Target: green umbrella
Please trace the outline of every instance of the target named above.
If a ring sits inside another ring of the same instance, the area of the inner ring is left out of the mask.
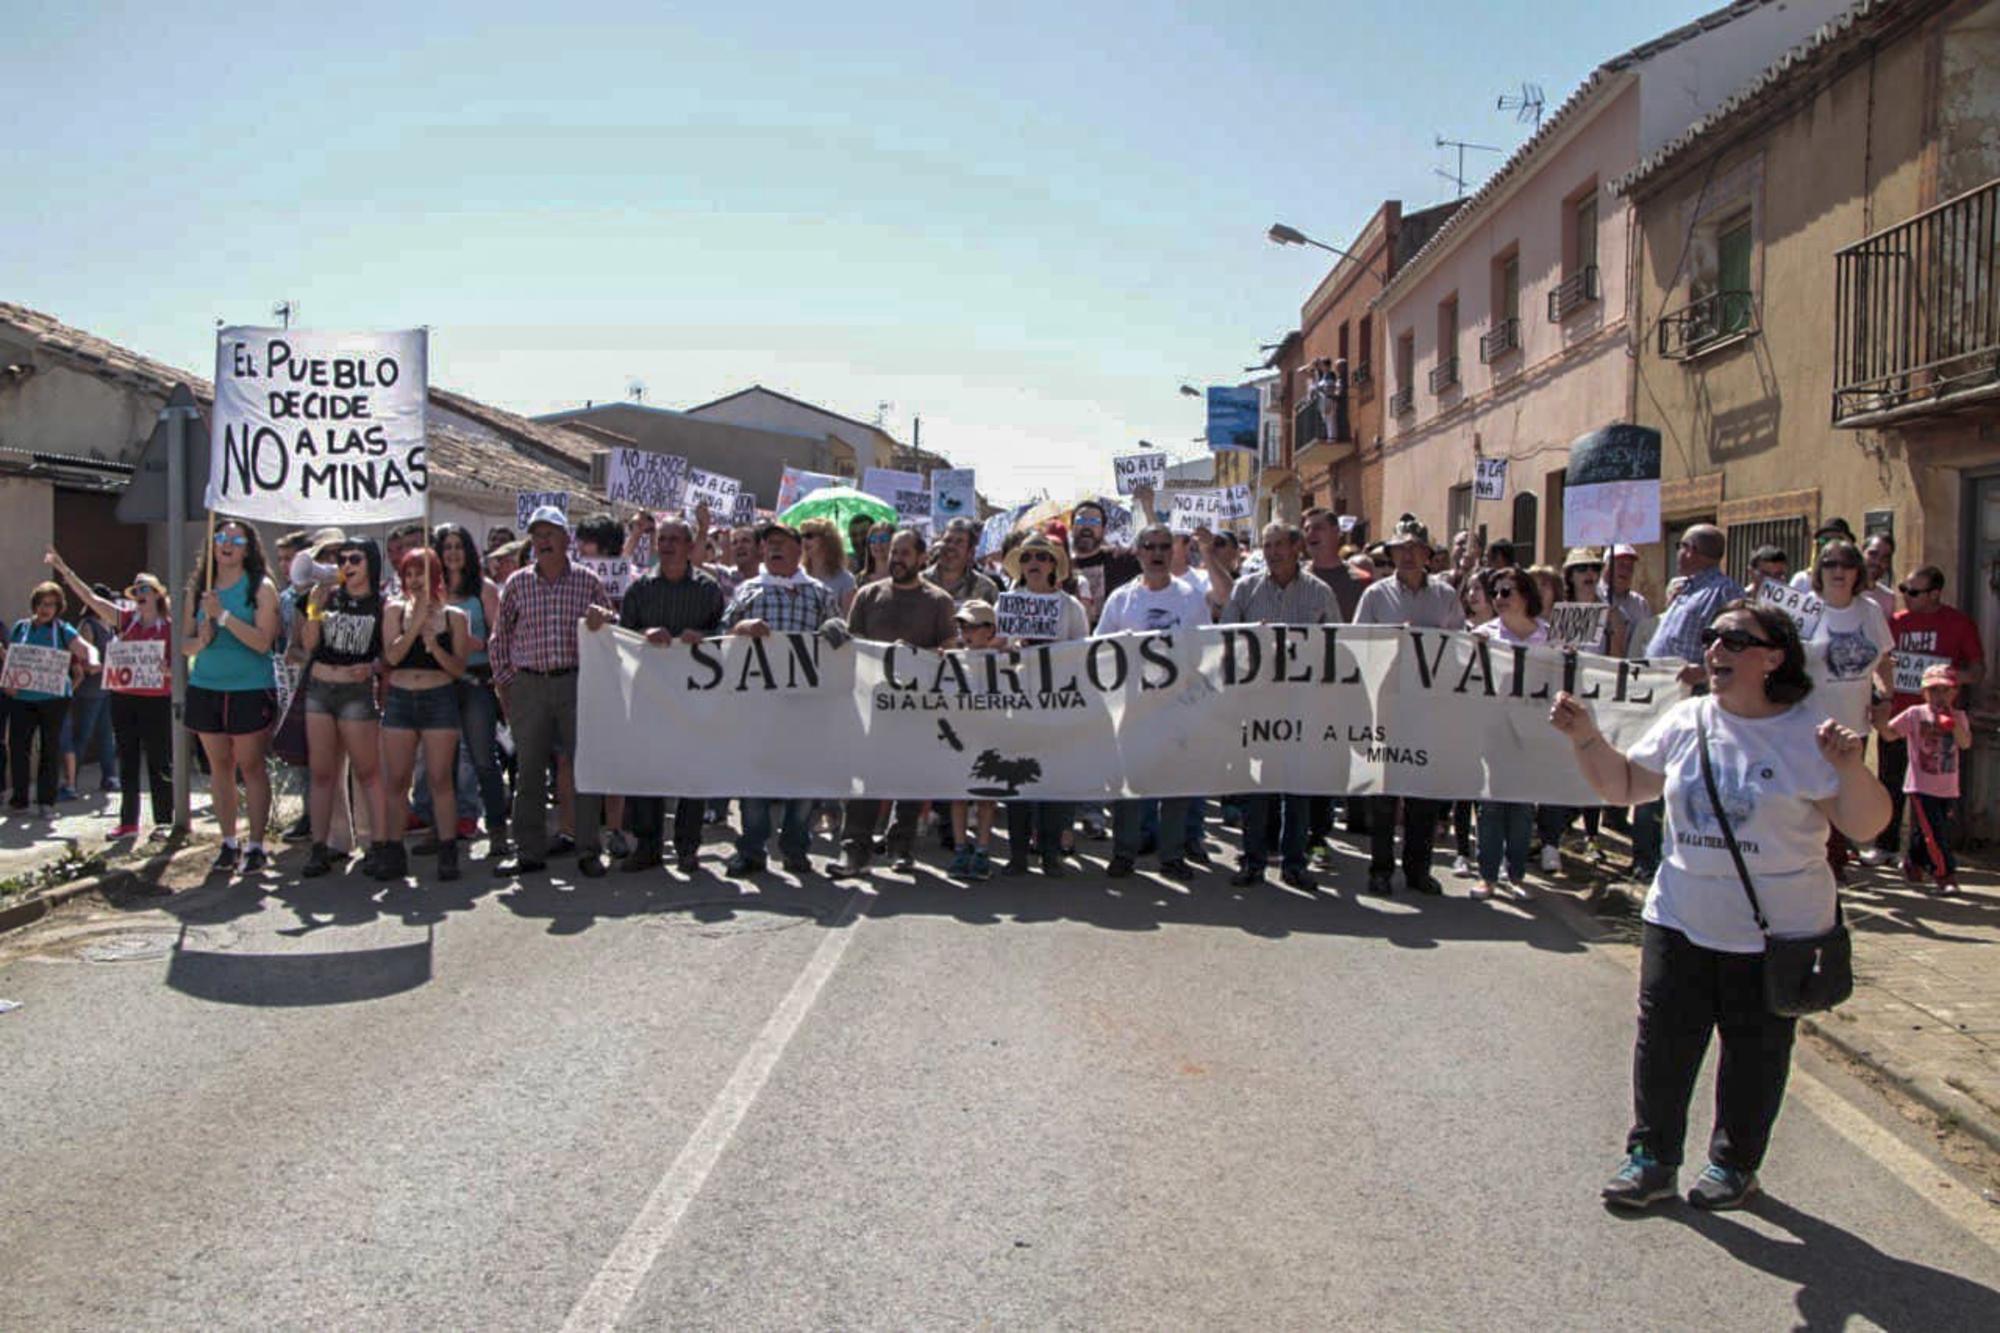
[[[893,506],[874,496],[849,487],[835,486],[816,489],[778,516],[781,522],[795,527],[809,519],[824,518],[833,522],[845,545],[848,535],[848,526],[855,517],[865,515],[872,520],[893,524],[897,523],[897,513]]]

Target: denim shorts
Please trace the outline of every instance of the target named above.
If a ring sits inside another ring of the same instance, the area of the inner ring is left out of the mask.
[[[306,685],[306,713],[329,715],[337,722],[371,722],[377,720],[373,681],[339,682],[309,679]]]
[[[460,725],[457,688],[454,683],[425,689],[407,689],[393,686],[389,687],[382,725],[387,728],[417,731],[459,731]]]

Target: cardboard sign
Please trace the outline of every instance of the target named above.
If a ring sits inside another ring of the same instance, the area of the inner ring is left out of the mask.
[[[974,469],[938,469],[931,474],[931,500],[929,514],[934,523],[940,530],[953,519],[977,517],[978,509]]]
[[[614,603],[618,602],[637,575],[632,561],[625,558],[585,557],[572,557],[572,563],[595,574],[603,585],[607,597]]]
[[[1546,621],[1551,642],[1564,647],[1595,652],[1602,646],[1610,605],[1603,602],[1574,603],[1565,601],[1546,608]]]
[[[681,507],[690,466],[687,459],[681,456],[622,446],[610,450],[607,462],[607,495],[612,502],[647,510],[677,509]]]
[[[1116,492],[1121,495],[1131,495],[1140,486],[1150,487],[1156,494],[1164,490],[1169,458],[1164,452],[1148,452],[1113,457],[1113,463]]]
[[[1797,625],[1802,641],[1814,638],[1822,618],[1824,605],[1821,599],[1809,589],[1799,589],[1765,577],[1759,584],[1756,598],[1758,602],[1772,605],[1785,612]]]
[[[10,643],[5,656],[4,666],[0,666],[0,686],[13,691],[31,691],[54,696],[67,695],[69,686],[70,666],[73,660],[70,650],[22,643]]]
[[[525,491],[516,493],[516,533],[522,536],[528,535],[529,519],[536,509],[545,506],[552,506],[562,511],[567,519],[570,499],[569,492],[542,492]]]
[[[1018,508],[991,516],[983,525],[975,555],[982,557],[999,552],[1022,510]]]
[[[781,516],[800,500],[818,489],[839,484],[839,478],[831,475],[786,466],[783,470],[774,510]]]
[[[690,513],[705,501],[712,516],[733,515],[737,496],[740,492],[740,483],[734,478],[697,468],[690,468],[687,480],[685,504]]]
[[[1063,598],[1061,594],[1039,594],[1024,592],[1007,592],[1000,595],[995,607],[998,632],[1010,638],[1023,639],[1054,640],[1061,632]]]
[[[1358,515],[1343,514],[1337,516],[1338,529],[1343,533],[1351,533],[1358,525],[1360,520]]]
[[[422,329],[370,333],[230,326],[217,334],[214,413],[211,422],[209,508],[286,527],[340,524],[348,528],[422,517],[426,510],[429,469],[426,463],[427,333]]]
[[[1212,531],[1228,526],[1227,520],[1251,516],[1254,501],[1251,486],[1235,485],[1226,488],[1178,491],[1172,493],[1172,507],[1167,518],[1172,531],[1191,533],[1199,526],[1206,526]]]
[[[1951,665],[1952,659],[1933,655],[1908,652],[1898,650],[1894,658],[1893,690],[1896,694],[1921,695],[1923,673],[1934,665]]]
[[[1257,386],[1210,386],[1207,390],[1207,419],[1206,440],[1210,450],[1235,449],[1253,452],[1257,450],[1262,410],[1262,392]]]
[[[931,492],[923,489],[905,489],[897,491],[891,501],[897,512],[899,525],[921,525],[928,522],[931,512]]]
[[[746,526],[754,524],[757,518],[757,495],[753,492],[739,490],[736,496],[731,516],[732,526]]]
[[[921,473],[874,467],[865,469],[860,490],[894,506],[898,492],[905,491],[919,491],[928,493],[924,478]]]
[[[1130,549],[1135,543],[1135,518],[1133,509],[1123,506],[1107,506],[1109,515],[1104,534],[1104,545],[1114,549]]]
[[[1474,499],[1484,501],[1498,501],[1505,498],[1508,461],[1504,459],[1480,458],[1474,461],[1476,466],[1474,493]]]
[[[1639,545],[1660,541],[1661,434],[1656,430],[1622,423],[1588,433],[1572,443],[1564,479],[1564,546],[1608,546],[1620,543]]]
[[[163,640],[132,640],[116,639],[106,649],[102,681],[104,687],[114,692],[145,692],[154,693],[167,688],[167,642]]]

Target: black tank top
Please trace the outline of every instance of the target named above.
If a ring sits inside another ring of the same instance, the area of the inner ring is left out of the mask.
[[[313,661],[336,666],[366,665],[381,657],[383,600],[377,591],[356,599],[341,588],[332,595],[321,618],[319,643],[313,655]]]
[[[419,636],[407,650],[403,659],[396,669],[444,671],[443,667],[436,658],[425,639]],[[444,630],[438,636],[440,646],[448,652],[452,647],[449,617],[447,613]]]

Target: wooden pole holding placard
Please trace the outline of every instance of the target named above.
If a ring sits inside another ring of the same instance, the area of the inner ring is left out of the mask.
[[[185,535],[188,520],[186,486],[189,440],[188,422],[196,418],[199,410],[191,405],[182,407],[169,406],[160,413],[167,427],[167,584],[170,599],[178,595],[188,576]],[[184,721],[189,660],[179,649],[178,639],[185,628],[178,613],[173,616],[174,636],[169,643],[172,742],[173,830],[183,836],[190,827],[192,748]],[[214,514],[209,510],[207,557],[212,563]]]

